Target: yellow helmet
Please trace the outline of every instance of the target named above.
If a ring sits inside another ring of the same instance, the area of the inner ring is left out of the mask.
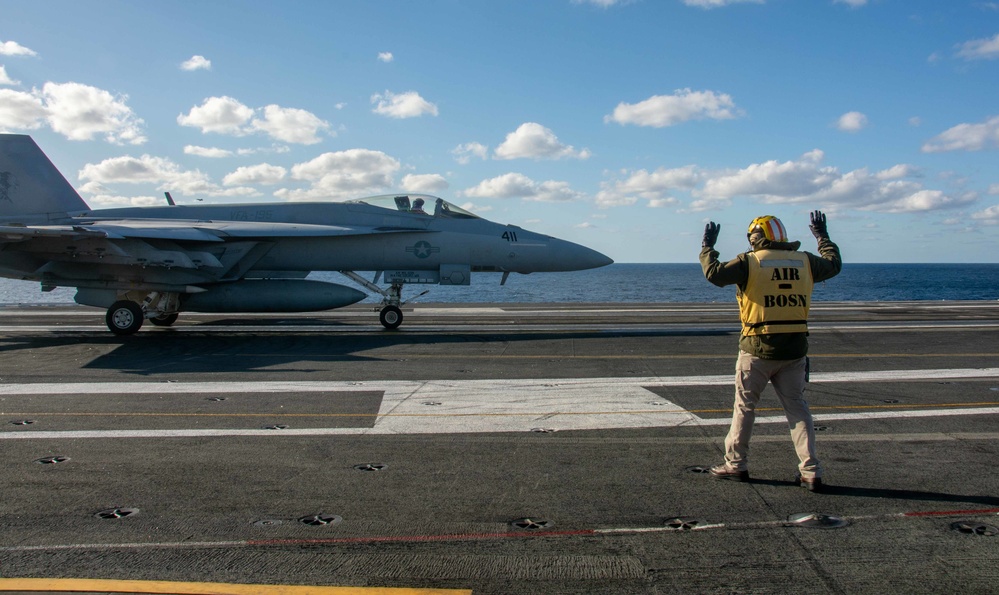
[[[772,241],[784,242],[788,241],[786,230],[783,224],[776,216],[769,215],[758,217],[751,222],[748,229],[749,234],[759,231],[763,233],[766,238]]]

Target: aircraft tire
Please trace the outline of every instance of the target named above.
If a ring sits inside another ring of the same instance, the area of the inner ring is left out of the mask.
[[[180,314],[176,313],[172,313],[157,317],[151,318],[150,320],[154,325],[168,327],[173,325],[177,320]]]
[[[110,331],[115,334],[121,336],[135,334],[141,327],[144,319],[142,310],[138,304],[134,302],[126,300],[121,300],[114,303],[108,310],[106,316],[106,323]]]
[[[390,305],[383,308],[380,313],[380,323],[388,330],[395,330],[400,326],[403,320],[403,315],[401,309],[395,306]]]

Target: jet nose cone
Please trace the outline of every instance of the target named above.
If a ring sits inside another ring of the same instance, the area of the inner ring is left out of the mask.
[[[612,259],[597,251],[575,243],[559,240],[557,252],[560,263],[565,271],[590,269],[604,266],[614,263]]]

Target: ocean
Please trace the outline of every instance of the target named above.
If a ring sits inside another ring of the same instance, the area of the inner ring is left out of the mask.
[[[471,286],[406,285],[403,295],[405,301],[426,290],[430,292],[417,300],[422,303],[493,303],[622,302],[626,303],[735,302],[735,292],[733,287],[717,288],[703,278],[699,263],[676,264],[615,264],[594,270],[563,273],[512,274],[505,285],[500,285],[500,273],[473,273]],[[999,264],[845,264],[840,275],[817,285],[813,295],[814,301],[890,301],[999,300]],[[0,279],[0,305],[73,303],[74,288],[60,288],[48,293],[41,293],[39,283]],[[339,273],[312,273],[309,278],[355,286]],[[378,303],[379,296],[371,296],[363,303]],[[370,280],[374,275],[361,273]]]

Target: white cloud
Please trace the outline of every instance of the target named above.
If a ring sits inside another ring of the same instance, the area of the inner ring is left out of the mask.
[[[351,149],[345,151],[324,153],[310,161],[293,166],[291,172],[292,179],[311,182],[311,187],[303,190],[294,190],[282,189],[275,193],[276,196],[293,201],[356,198],[360,195],[367,194],[393,186],[393,176],[400,168],[400,162],[382,152],[363,149]]]
[[[836,126],[841,131],[854,133],[864,129],[868,123],[868,119],[866,115],[860,112],[852,111],[842,115],[838,120]]]
[[[730,95],[708,91],[693,91],[688,88],[679,90],[670,96],[657,95],[636,104],[619,103],[611,115],[605,116],[604,121],[661,128],[692,120],[712,119],[717,120],[733,119],[742,115],[742,110],[736,107]]]
[[[209,158],[221,158],[234,156],[232,151],[219,148],[210,148],[191,145],[186,145],[182,151],[186,154]]]
[[[169,159],[144,155],[138,158],[127,156],[110,158],[96,164],[87,164],[79,173],[80,180],[90,180],[80,191],[85,192],[94,192],[103,191],[104,184],[160,184],[157,189],[183,195],[233,196],[248,196],[259,194],[251,188],[240,187],[224,189],[211,182],[207,175],[197,170],[184,170]]]
[[[488,154],[488,147],[478,142],[472,142],[459,145],[451,151],[457,161],[461,164],[468,164],[473,156],[482,159],[486,159]]]
[[[380,52],[378,55],[378,60],[385,63],[389,63],[393,61],[395,56],[390,52]]]
[[[53,130],[62,134],[72,140],[90,140],[95,134],[104,134],[108,142],[119,144],[126,142],[130,144],[143,144],[146,140],[139,128],[143,123],[125,103],[127,96],[116,97],[107,91],[90,86],[76,83],[55,84],[50,82],[43,85],[43,93],[48,111],[48,121]]]
[[[530,122],[520,125],[515,131],[508,134],[504,142],[496,149],[494,154],[495,158],[505,160],[521,158],[542,159],[555,159],[568,158],[587,159],[592,154],[586,149],[577,151],[571,146],[562,144],[551,130],[537,123]]]
[[[774,161],[751,165],[741,170],[722,173],[709,178],[700,190],[695,192],[701,199],[691,205],[693,210],[702,210],[725,204],[735,197],[750,197],[767,204],[801,204],[820,205],[826,209],[842,208],[893,213],[924,212],[963,206],[975,201],[977,197],[973,194],[950,196],[940,191],[927,189],[917,182],[905,178],[915,176],[919,171],[907,165],[898,165],[872,174],[866,167],[842,174],[836,168],[822,166],[823,152],[816,149],[802,156],[800,160],[781,163]]]
[[[631,172],[622,172],[628,177],[612,182],[603,182],[601,190],[597,193],[596,200],[597,205],[602,208],[635,204],[640,199],[649,200],[649,206],[659,207],[677,203],[676,199],[669,196],[670,191],[679,189],[688,190],[695,188],[704,178],[704,174],[698,171],[696,167],[692,166],[670,169],[660,168],[651,173],[644,169]]]
[[[851,7],[856,8],[864,6],[868,3],[868,0],[834,0],[834,3],[841,4],[845,4]]]
[[[615,5],[624,4],[631,2],[633,0],[572,0],[572,4],[588,4],[596,6],[603,8],[608,8]]]
[[[264,185],[271,185],[276,184],[284,180],[287,174],[287,170],[283,167],[264,163],[256,165],[240,167],[223,178],[223,185],[228,186],[234,186],[255,184]]]
[[[982,123],[974,124],[962,123],[947,130],[925,143],[922,148],[922,152],[931,153],[962,150],[967,151],[976,151],[991,148],[999,148],[999,116],[994,116]]]
[[[540,202],[565,202],[583,199],[583,194],[572,190],[567,182],[551,180],[539,183],[519,173],[508,173],[503,175],[483,181],[474,187],[468,189],[463,192],[464,196],[483,198],[520,198],[524,200]]]
[[[648,202],[647,207],[652,208],[664,208],[668,206],[674,206],[679,205],[679,200],[671,197],[666,198],[659,198],[653,199]]]
[[[433,194],[445,190],[449,188],[449,184],[444,177],[439,174],[421,174],[419,175],[411,174],[404,176],[401,182],[402,189],[408,192]]]
[[[399,94],[395,94],[386,90],[384,94],[374,94],[371,98],[371,103],[376,104],[373,113],[393,118],[402,119],[428,115],[438,116],[438,107],[421,97],[417,92],[411,91]]]
[[[227,96],[206,98],[202,105],[193,107],[186,115],[182,114],[177,117],[177,121],[180,125],[200,128],[203,133],[215,133],[239,136],[245,136],[255,132],[264,132],[274,139],[297,144],[315,144],[321,141],[320,132],[329,132],[330,125],[305,109],[285,108],[273,104],[262,108],[263,117],[255,117],[258,111],[245,105],[236,99]]]
[[[37,56],[36,52],[13,41],[8,41],[6,42],[0,42],[0,55],[15,56]]]
[[[163,195],[158,197],[148,196],[136,196],[130,197],[117,195],[99,194],[88,196],[87,201],[90,206],[100,208],[130,206],[155,206],[165,204]]]
[[[212,65],[211,61],[200,55],[195,55],[181,64],[180,68],[185,71],[207,70],[211,70]]]
[[[991,195],[999,195],[999,183],[995,184],[991,184],[987,192]]]
[[[200,128],[203,133],[210,133],[210,132],[240,136],[248,134],[245,127],[254,115],[254,110],[235,99],[227,96],[206,98],[201,106],[193,107],[187,115],[181,114],[176,118],[179,125]]]
[[[116,144],[141,144],[147,140],[142,132],[143,121],[137,117],[126,104],[127,96],[115,96],[107,91],[90,86],[77,83],[60,84],[49,82],[40,90],[34,89],[29,93],[0,88],[0,128],[36,130],[46,124],[53,130],[72,140],[90,140],[96,135],[103,135],[107,141]]]
[[[319,131],[329,131],[330,125],[313,114],[305,110],[292,108],[285,108],[275,105],[269,105],[264,108],[264,119],[253,119],[252,125],[254,129],[264,131],[273,138],[286,142],[300,144],[315,144],[321,142]]]
[[[967,60],[986,59],[994,59],[999,58],[999,33],[994,36],[989,38],[968,41],[958,46],[957,56]]]
[[[684,5],[707,9],[722,7],[734,4],[743,3],[750,3],[763,4],[766,0],[683,0]]]
[[[999,225],[999,205],[993,205],[981,211],[972,214],[972,218],[986,225]]]
[[[0,85],[15,86],[20,85],[20,82],[14,80],[10,78],[6,71],[5,66],[0,65]]]
[[[34,94],[5,89],[0,89],[0,130],[32,130],[40,128],[43,124],[47,111],[41,98]]]

